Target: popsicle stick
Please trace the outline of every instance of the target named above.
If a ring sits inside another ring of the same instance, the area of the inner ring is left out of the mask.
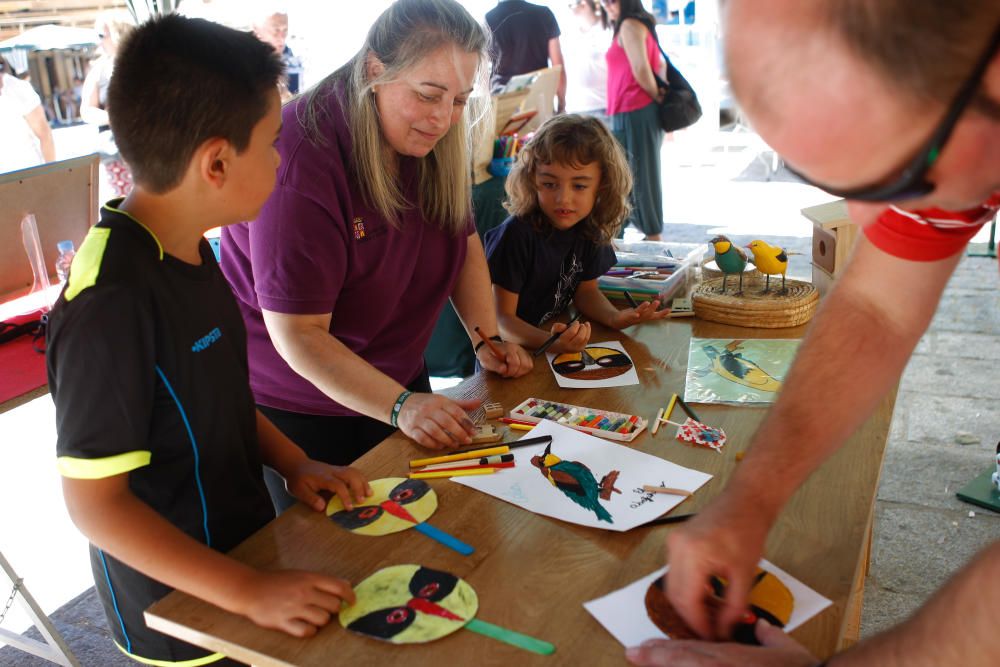
[[[553,644],[474,618],[466,623],[465,628],[477,633],[539,655],[552,655],[556,649]]]
[[[663,417],[664,411],[661,407],[657,412],[656,416],[653,422],[651,429],[651,435],[655,436],[658,431],[662,417]]]
[[[689,497],[693,496],[693,492],[687,490],[675,488],[644,485],[643,490],[650,493],[659,493],[684,496]]]
[[[474,552],[474,548],[451,535],[427,523],[419,523],[414,526],[416,530],[463,555],[468,556]]]

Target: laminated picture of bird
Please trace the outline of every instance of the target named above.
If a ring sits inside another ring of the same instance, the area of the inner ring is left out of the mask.
[[[617,349],[599,346],[589,346],[580,352],[570,352],[557,355],[551,360],[553,371],[565,377],[581,380],[598,380],[616,377],[627,373],[633,366],[632,361],[628,355]]]
[[[788,256],[801,253],[789,253],[783,248],[772,245],[760,239],[751,241],[746,247],[751,251],[753,257],[752,261],[759,271],[766,275],[765,287],[762,293],[768,293],[770,275],[782,275],[782,287],[778,294],[787,294],[786,283],[786,275],[788,267]]]
[[[723,279],[720,293],[726,293],[728,277],[734,274],[738,276],[738,287],[737,296],[743,294],[743,275],[748,262],[747,254],[738,246],[733,244],[726,236],[720,235],[713,238],[710,242],[714,249],[716,265],[723,274]]]
[[[394,644],[413,644],[434,641],[463,628],[545,656],[556,650],[552,644],[474,618],[478,610],[478,597],[474,589],[465,581],[450,573],[414,564],[392,566],[379,570],[354,587],[356,602],[342,608],[338,615],[341,626],[353,632]]]
[[[613,523],[612,515],[601,505],[600,501],[609,501],[612,493],[622,493],[614,485],[621,471],[611,470],[598,483],[592,471],[583,463],[576,461],[566,461],[551,452],[551,442],[541,455],[536,455],[531,458],[531,462],[547,480],[573,502],[587,510],[593,511],[599,520],[609,523]]]
[[[795,604],[794,595],[777,576],[758,567],[749,593],[748,604],[749,609],[733,629],[732,641],[745,644],[758,645],[755,629],[756,621],[760,618],[779,628],[785,627],[790,620]],[[673,639],[699,639],[698,635],[688,626],[678,612],[668,601],[663,577],[657,577],[646,591],[645,604],[647,614],[652,622],[663,632]],[[714,613],[720,609],[727,585],[724,579],[714,576],[710,579],[711,595],[708,599],[710,610]]]
[[[420,479],[384,478],[369,482],[374,494],[350,510],[346,509],[338,496],[333,496],[327,504],[326,513],[333,523],[356,534],[370,536],[382,536],[413,528],[419,532],[464,555],[473,554],[474,548],[426,522],[438,507],[436,494],[426,481]]]
[[[727,380],[764,392],[778,392],[782,385],[782,381],[775,378],[764,370],[752,360],[745,357],[740,350],[742,341],[733,341],[720,351],[711,345],[703,345],[702,349],[711,362],[711,370],[719,376]]]

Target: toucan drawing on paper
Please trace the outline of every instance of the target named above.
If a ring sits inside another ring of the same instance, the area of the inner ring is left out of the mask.
[[[610,500],[612,492],[621,493],[614,485],[620,473],[617,469],[611,471],[601,479],[599,485],[590,469],[582,463],[575,461],[565,461],[551,453],[551,442],[541,456],[532,456],[531,463],[539,469],[549,482],[574,502],[584,508],[594,512],[599,520],[614,523],[611,514],[600,504],[600,500]]]

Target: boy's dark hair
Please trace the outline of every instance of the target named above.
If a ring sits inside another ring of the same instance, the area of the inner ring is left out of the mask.
[[[247,148],[253,128],[267,112],[270,92],[283,74],[283,65],[271,46],[257,39],[252,33],[237,31],[209,21],[172,14],[150,20],[137,28],[120,44],[108,90],[107,107],[118,150],[131,169],[136,183],[156,193],[166,192],[179,184],[196,148],[209,139],[219,137],[229,141],[239,153]]]

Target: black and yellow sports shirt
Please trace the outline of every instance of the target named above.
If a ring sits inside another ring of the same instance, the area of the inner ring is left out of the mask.
[[[191,265],[164,253],[158,239],[138,221],[116,208],[120,199],[102,208],[101,221],[90,230],[72,265],[67,285],[50,314],[47,357],[49,384],[56,407],[58,467],[64,477],[93,480],[127,473],[130,491],[187,534],[217,550],[227,552],[275,516],[263,481],[253,399],[249,388],[245,328],[235,300],[207,242],[201,242],[202,265]],[[194,666],[224,662],[222,654],[213,654],[148,629],[142,611],[172,590],[91,545],[91,559],[95,580],[116,642],[122,650],[146,664]]]

